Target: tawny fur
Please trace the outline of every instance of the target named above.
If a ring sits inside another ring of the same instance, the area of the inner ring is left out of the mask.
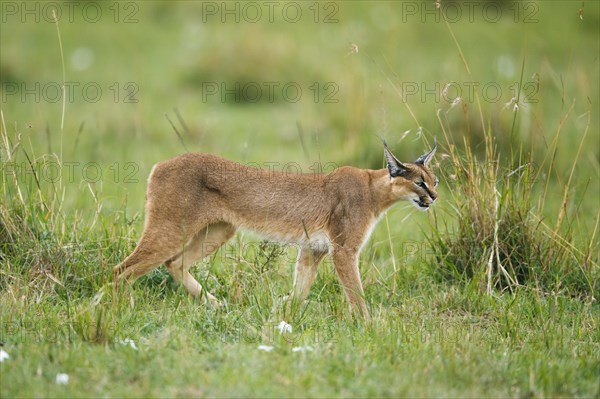
[[[194,296],[203,295],[216,305],[216,299],[202,288],[188,271],[194,262],[211,254],[230,239],[238,228],[253,231],[273,240],[297,244],[300,248],[294,279],[294,296],[301,301],[305,299],[315,278],[319,263],[328,252],[332,255],[337,275],[352,308],[363,315],[367,315],[358,265],[359,252],[381,214],[398,200],[408,200],[425,210],[435,201],[437,180],[427,166],[436,148],[412,164],[401,164],[385,147],[388,169],[368,170],[351,167],[342,167],[329,174],[304,174],[273,172],[245,166],[214,155],[199,153],[187,153],[155,165],[148,179],[145,226],[140,240],[132,254],[114,269],[115,281],[138,278],[164,263],[172,276]]]

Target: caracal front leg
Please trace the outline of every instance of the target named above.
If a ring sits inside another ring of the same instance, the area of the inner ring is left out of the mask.
[[[300,302],[305,300],[316,277],[318,267],[321,261],[328,252],[317,251],[307,248],[302,248],[299,252],[294,275],[294,288],[293,297]]]
[[[203,288],[189,272],[189,269],[195,261],[205,258],[213,253],[233,236],[235,232],[235,228],[231,225],[226,223],[219,223],[210,225],[196,233],[179,255],[166,262],[167,269],[173,278],[184,286],[189,293],[195,297],[200,297],[204,291]],[[205,295],[208,300],[214,306],[220,306],[219,302],[213,295],[206,291]]]
[[[333,259],[337,275],[347,297],[353,312],[359,312],[363,318],[368,318],[368,312],[364,298],[363,288],[361,282],[358,264],[358,252],[344,247],[339,247],[334,249]]]

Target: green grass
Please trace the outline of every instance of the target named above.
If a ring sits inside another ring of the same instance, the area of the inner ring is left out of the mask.
[[[599,4],[585,1],[582,20],[577,17],[581,2],[523,3],[521,12],[536,10],[534,23],[514,22],[510,13],[495,24],[480,18],[447,24],[404,14],[403,4],[434,3],[356,2],[339,4],[337,24],[312,23],[311,3],[300,3],[307,18],[293,25],[277,17],[274,23],[202,22],[202,2],[140,2],[135,24],[115,23],[109,2],[103,5],[104,18],[92,25],[79,17],[59,21],[67,82],[97,82],[104,94],[94,104],[77,96],[65,106],[65,126],[61,128],[62,104],[9,93],[7,84],[62,82],[62,63],[55,24],[9,17],[0,26],[2,101],[0,200],[0,343],[10,358],[0,363],[0,397],[306,397],[596,397],[600,394],[599,257],[598,231],[600,187],[598,93]],[[263,243],[260,238],[241,232],[219,252],[193,269],[193,274],[227,306],[216,311],[191,298],[161,267],[135,283],[126,293],[113,296],[110,270],[131,252],[142,228],[145,181],[153,164],[187,150],[216,153],[241,162],[299,164],[306,173],[314,163],[379,168],[384,164],[379,136],[385,137],[401,160],[413,161],[436,135],[441,147],[438,151],[439,198],[433,210],[423,214],[404,204],[392,208],[374,231],[361,256],[361,273],[371,320],[352,320],[329,258],[323,262],[307,303],[289,309],[281,300],[291,289],[295,250]],[[297,83],[304,89],[299,102],[286,102],[279,93],[272,102],[202,100],[202,82],[264,82]],[[464,82],[497,83],[503,91],[498,102],[468,95]],[[309,85],[336,83],[335,103],[316,102]],[[447,82],[459,82],[465,91],[454,106],[438,97]],[[498,227],[499,260],[489,280],[485,261],[495,246],[494,227]],[[94,53],[89,68],[77,69],[73,56],[79,47]],[[400,98],[411,84],[438,89],[438,95],[420,93]],[[137,103],[124,103],[128,81],[138,87]],[[513,85],[521,83],[519,112],[512,111]],[[504,281],[498,264],[506,265],[519,284]],[[293,326],[292,333],[281,334],[277,328],[282,319]],[[70,375],[67,386],[55,383],[58,372]],[[536,103],[524,101],[526,90],[534,90]],[[60,179],[51,178],[55,166],[61,171]],[[258,349],[260,344],[274,347],[269,353]],[[293,348],[308,346],[313,351],[295,352]],[[500,209],[494,210],[497,189]]]
[[[287,318],[294,328],[293,333],[281,336],[276,328],[281,316],[270,310],[273,298],[265,290],[245,294],[248,303],[230,305],[228,311],[215,312],[204,308],[170,287],[142,284],[131,292],[135,304],[123,303],[114,314],[102,299],[97,306],[93,298],[71,298],[71,310],[64,301],[34,305],[34,293],[13,293],[26,298],[16,303],[3,324],[11,359],[2,365],[4,376],[11,376],[3,384],[4,396],[59,396],[75,393],[86,396],[110,395],[115,396],[391,396],[406,395],[429,396],[586,396],[597,390],[597,322],[589,305],[559,297],[545,298],[526,292],[498,298],[482,296],[474,290],[437,285],[429,281],[414,282],[418,277],[395,279],[398,289],[394,295],[388,293],[384,308],[374,304],[372,321],[364,325],[350,322],[341,308],[327,304],[340,301],[333,276],[327,275],[318,282],[320,295],[313,295],[306,315]],[[282,292],[287,281],[273,272],[264,277]],[[68,387],[57,386],[53,380],[59,371],[72,376]],[[315,351],[296,354],[291,348],[309,344]],[[118,343],[126,337],[135,341],[138,351]],[[259,344],[273,345],[275,349],[268,353],[257,350]],[[227,278],[223,271],[216,273],[217,279]]]

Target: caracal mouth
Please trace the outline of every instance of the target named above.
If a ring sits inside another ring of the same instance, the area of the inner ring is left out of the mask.
[[[417,206],[417,208],[423,211],[427,211],[429,209],[430,205],[423,202],[421,200],[413,199],[413,203]]]

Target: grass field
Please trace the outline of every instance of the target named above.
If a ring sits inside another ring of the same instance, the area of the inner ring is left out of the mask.
[[[80,2],[2,2],[0,33],[1,128],[0,147],[0,397],[598,397],[600,393],[599,219],[600,205],[599,35],[600,5],[592,1],[452,2],[417,2]],[[190,298],[162,267],[137,281],[127,292],[114,296],[110,270],[131,252],[141,232],[146,178],[153,164],[186,151],[212,152],[242,163],[279,170],[328,171],[342,165],[383,168],[382,136],[402,161],[414,161],[437,138],[436,172],[440,180],[439,199],[428,214],[402,203],[388,211],[361,254],[361,274],[371,318],[365,322],[351,318],[330,259],[325,259],[307,302],[291,309],[281,300],[291,290],[296,251],[240,231],[225,247],[193,269],[194,276],[226,305],[216,310]],[[292,327],[280,331],[282,320]]]

